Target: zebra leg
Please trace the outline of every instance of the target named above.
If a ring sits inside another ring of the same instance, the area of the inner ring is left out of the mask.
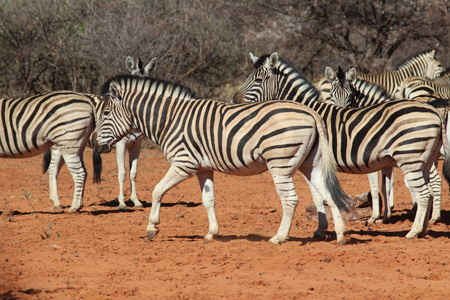
[[[184,169],[182,169],[177,166],[172,164],[167,173],[164,177],[155,187],[152,194],[152,204],[151,211],[149,217],[149,223],[146,230],[148,239],[153,238],[159,231],[156,225],[158,225],[160,222],[159,214],[161,205],[161,201],[166,192],[176,185],[192,176],[194,174],[187,174]]]
[[[49,197],[54,206],[54,208],[60,210],[62,209],[57,189],[57,177],[65,161],[62,158],[61,153],[58,148],[54,146],[51,150],[52,151],[51,160],[48,168],[49,180]]]
[[[368,222],[370,224],[374,223],[375,221],[381,217],[380,209],[379,188],[379,177],[378,172],[374,172],[372,173],[368,173],[367,176],[369,180],[370,188],[372,199],[372,215]]]
[[[73,213],[77,211],[82,207],[83,201],[83,197],[84,189],[86,178],[86,170],[84,165],[83,156],[83,150],[78,153],[68,153],[60,149],[61,152],[67,167],[72,176],[74,183],[74,194],[72,204],[69,210],[69,213]]]
[[[314,233],[314,238],[325,238],[326,236],[326,232],[328,227],[328,223],[324,204],[324,200],[321,195],[307,177],[303,174],[304,177],[310,189],[315,207],[316,207],[318,215],[318,227]]]
[[[218,234],[219,230],[218,224],[216,219],[215,210],[214,182],[214,175],[213,171],[208,171],[206,172],[198,173],[197,176],[200,186],[202,193],[202,198],[203,204],[207,212],[209,223],[209,229],[208,234],[203,238],[206,240],[212,240],[214,235]]]
[[[139,138],[134,144],[133,148],[128,148],[129,154],[129,160],[131,191],[131,196],[130,198],[133,203],[135,208],[143,208],[142,204],[139,200],[137,194],[136,183],[138,160],[140,154],[141,148],[141,143],[143,138]]]
[[[116,143],[116,154],[118,170],[119,193],[118,199],[119,203],[119,205],[118,209],[121,210],[126,210],[126,205],[124,201],[124,182],[126,178],[125,162],[126,142],[126,137]]]
[[[406,177],[404,177],[404,182],[406,187],[409,191],[411,195],[413,207],[413,210],[417,211],[417,199],[415,198],[416,196],[412,190],[411,189],[407,180],[406,181]]]
[[[417,210],[414,222],[412,228],[406,236],[406,238],[411,239],[415,237],[420,234],[425,236],[427,232],[428,222],[428,217],[431,209],[431,205],[430,198],[431,198],[430,187],[428,186],[429,180],[429,171],[427,170],[423,172],[418,171],[406,173],[405,176],[407,180],[412,191],[415,193],[415,197],[417,201]]]
[[[307,168],[301,167],[300,170],[304,174],[305,178],[318,194],[318,195],[322,201],[322,207],[323,205],[323,199],[325,199],[330,207],[331,212],[333,217],[333,222],[335,227],[335,231],[337,236],[337,242],[340,246],[345,244],[345,234],[346,228],[344,220],[342,215],[335,203],[332,199],[330,192],[326,184],[325,178],[326,174],[323,174],[321,167]],[[324,215],[325,220],[327,215]],[[316,206],[319,204],[315,202]]]
[[[383,169],[382,168],[381,174],[382,172],[382,192],[384,203],[384,210],[383,223],[388,223],[392,215],[392,210],[390,201],[391,197],[391,193],[393,196],[393,183],[392,185],[393,179],[393,168],[391,167],[387,167]]]
[[[282,219],[280,226],[276,235],[268,241],[274,244],[279,244],[287,241],[295,210],[299,200],[296,193],[292,175],[291,174],[285,175],[281,175],[275,174],[271,172],[272,176],[275,184],[278,195],[280,198],[283,210],[283,214]]]
[[[432,166],[430,172],[430,189],[433,197],[432,212],[430,223],[433,224],[437,223],[441,218],[441,200],[442,184],[442,180],[436,168],[436,164],[432,164]]]

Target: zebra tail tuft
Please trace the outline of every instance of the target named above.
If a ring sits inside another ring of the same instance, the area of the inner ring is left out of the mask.
[[[93,153],[93,161],[94,173],[93,182],[98,184],[101,183],[101,179],[102,163],[102,159],[99,153],[94,150]]]
[[[43,174],[45,174],[48,170],[51,160],[51,150],[49,149],[44,153],[43,162]]]

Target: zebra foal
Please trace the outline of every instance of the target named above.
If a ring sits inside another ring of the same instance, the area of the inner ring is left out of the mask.
[[[83,153],[91,133],[95,126],[95,108],[92,98],[83,94],[67,91],[56,91],[50,93],[23,98],[5,99],[0,99],[0,158],[25,158],[40,155],[55,145],[64,159],[74,182],[74,196],[69,212],[73,213],[82,207],[83,195],[86,177],[86,172],[83,160]],[[49,197],[56,208],[60,207],[59,198]]]
[[[427,215],[429,199],[433,191],[430,187],[430,173],[439,154],[440,147],[444,144],[445,152],[443,172],[448,182],[450,178],[450,148],[445,134],[446,130],[439,111],[434,107],[425,103],[413,101],[390,101],[359,109],[338,107],[332,104],[319,102],[319,94],[317,90],[314,96],[309,96],[314,88],[294,66],[278,56],[277,52],[260,57],[254,64],[255,69],[249,76],[243,85],[233,98],[235,103],[246,103],[266,101],[271,99],[290,100],[307,105],[316,111],[323,119],[327,128],[329,141],[340,172],[359,174],[366,174],[397,165],[405,176],[409,186],[414,194],[418,204],[417,211],[413,226],[405,237],[412,238],[420,234],[426,234],[428,223]],[[326,221],[319,218],[319,229],[325,229]],[[439,101],[434,106],[448,106],[447,102]],[[321,203],[316,199],[314,203]]]
[[[203,204],[206,209],[209,221],[209,230],[204,239],[211,240],[219,231],[214,209],[215,201],[213,186],[215,171],[241,176],[250,176],[269,170],[272,176],[283,207],[283,216],[278,232],[270,241],[275,244],[281,243],[287,240],[298,199],[293,181],[294,172],[299,168],[308,181],[330,205],[334,218],[338,244],[344,244],[345,225],[340,210],[348,208],[348,199],[342,190],[335,174],[335,164],[321,120],[315,112],[308,108],[291,102],[271,102],[248,105],[229,105],[211,100],[203,100],[193,99],[190,90],[180,85],[153,79],[130,76],[119,76],[105,83],[103,92],[110,93],[101,118],[91,138],[91,143],[99,153],[109,152],[114,144],[133,129],[138,129],[160,146],[166,158],[171,165],[167,173],[154,189],[147,233],[149,239],[158,234],[159,214],[162,198],[167,191],[179,183],[195,175],[198,179],[202,193]]]

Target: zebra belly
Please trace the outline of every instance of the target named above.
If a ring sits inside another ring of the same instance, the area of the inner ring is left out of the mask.
[[[18,148],[12,147],[11,152],[8,147],[4,149],[4,144],[0,149],[0,157],[3,158],[27,158],[39,155],[50,149],[53,144],[53,143],[49,142],[38,145],[38,149],[33,147],[32,148],[28,150],[22,146]]]

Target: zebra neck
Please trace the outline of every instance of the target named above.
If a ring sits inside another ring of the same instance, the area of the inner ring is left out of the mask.
[[[313,84],[308,81],[302,74],[294,71],[288,72],[283,72],[281,69],[277,79],[278,88],[276,88],[277,92],[273,99],[278,100],[292,100],[300,103],[311,102],[320,102],[320,94]]]

